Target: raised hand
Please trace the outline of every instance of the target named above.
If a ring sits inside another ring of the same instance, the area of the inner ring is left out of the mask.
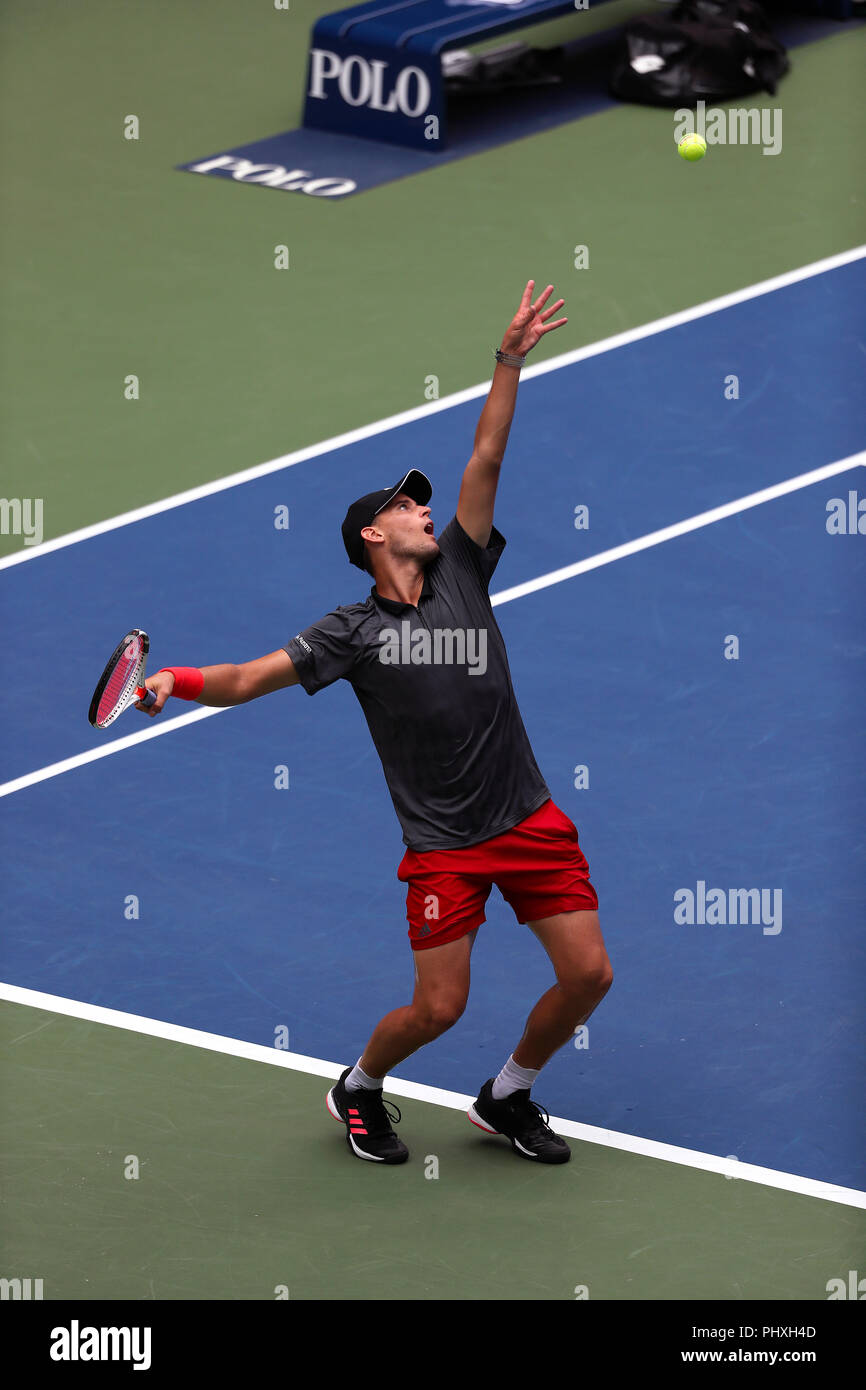
[[[534,347],[543,335],[567,323],[567,318],[563,317],[551,322],[552,317],[564,303],[562,297],[548,308],[541,312],[553,289],[551,284],[532,302],[535,281],[530,279],[523,293],[518,311],[503,338],[501,346],[503,351],[524,356]]]

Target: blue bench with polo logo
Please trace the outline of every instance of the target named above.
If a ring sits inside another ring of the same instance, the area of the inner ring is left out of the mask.
[[[314,25],[308,62],[304,122],[306,128],[365,137],[435,153],[447,144],[446,90],[443,69],[443,53],[590,7],[589,0],[374,0],[322,16]],[[853,15],[853,0],[791,0],[793,9],[824,17],[847,18]]]
[[[308,62],[304,127],[370,138],[431,151],[445,147],[447,133],[445,85],[442,70],[442,54],[446,50],[480,42],[534,23],[588,8],[588,0],[375,0],[320,17],[314,26]]]

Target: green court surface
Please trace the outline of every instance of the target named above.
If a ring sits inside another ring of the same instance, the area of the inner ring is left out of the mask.
[[[504,1140],[483,1136],[460,1111],[402,1099],[399,1131],[411,1149],[407,1164],[385,1169],[350,1158],[342,1129],[325,1112],[325,1079],[8,1003],[0,1007],[4,1057],[4,1188],[10,1198],[4,1222],[3,1266],[43,1280],[45,1300],[274,1300],[283,1286],[292,1300],[825,1300],[828,1280],[864,1264],[866,1212],[572,1139],[571,1163],[540,1169],[515,1156]]]

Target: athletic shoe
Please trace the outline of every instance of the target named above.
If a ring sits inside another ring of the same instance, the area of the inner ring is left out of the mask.
[[[518,1090],[500,1100],[494,1099],[492,1093],[493,1077],[484,1084],[477,1099],[467,1114],[472,1123],[488,1133],[502,1135],[508,1138],[515,1152],[526,1158],[549,1164],[567,1163],[571,1155],[569,1145],[549,1128],[547,1111],[530,1099],[530,1088]]]
[[[345,1080],[353,1068],[346,1068],[326,1098],[326,1106],[332,1116],[345,1124],[347,1143],[354,1154],[361,1159],[390,1164],[402,1163],[409,1157],[409,1151],[392,1129],[391,1120],[398,1122],[402,1119],[399,1107],[383,1100],[383,1090],[346,1089]]]

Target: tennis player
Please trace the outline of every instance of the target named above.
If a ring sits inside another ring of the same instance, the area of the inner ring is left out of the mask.
[[[530,1097],[543,1066],[595,1009],[611,984],[612,974],[599,923],[597,898],[573,822],[555,805],[534,758],[515,699],[503,640],[493,615],[487,589],[506,542],[493,523],[494,503],[523,363],[540,338],[568,321],[553,317],[564,301],[545,307],[552,285],[532,301],[535,281],[529,281],[503,341],[462,482],[456,513],[437,538],[429,505],[433,487],[423,473],[411,468],[396,484],[367,494],[350,505],[341,531],[350,562],[371,574],[374,584],[366,601],[338,607],[268,656],[238,665],[164,669],[145,681],[158,698],[147,714],[157,715],[170,695],[209,706],[232,706],[298,683],[311,695],[343,677],[354,687],[377,749],[407,847],[397,877],[407,884],[407,919],[415,970],[414,997],[381,1019],[354,1067],[346,1068],[325,1099],[331,1115],[345,1124],[348,1147],[359,1159],[388,1164],[405,1162],[409,1151],[392,1129],[401,1112],[383,1099],[384,1078],[399,1063],[453,1026],[463,1013],[469,993],[471,952],[494,883],[522,923],[528,925],[549,956],[557,979],[530,1011],[522,1036],[498,1075],[485,1081],[467,1117],[484,1131],[508,1137],[516,1154],[539,1163],[565,1163],[570,1147],[549,1128],[549,1114]]]

